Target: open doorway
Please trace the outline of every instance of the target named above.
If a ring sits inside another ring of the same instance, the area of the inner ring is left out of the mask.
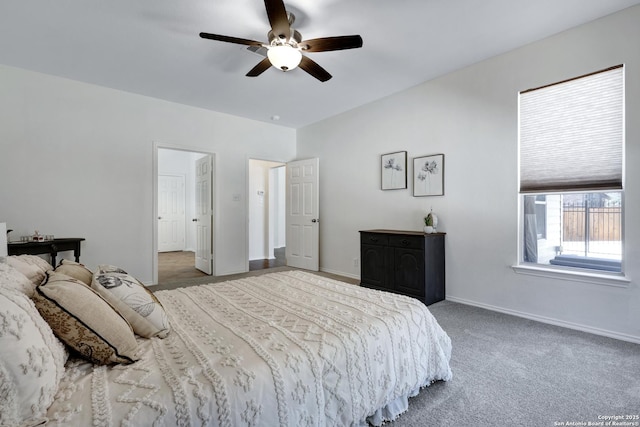
[[[286,216],[285,212],[286,188],[286,163],[252,159],[249,159],[249,184],[248,195],[249,223],[249,255],[248,266],[250,271],[286,265],[285,251],[286,237]]]
[[[156,265],[154,283],[166,283],[178,280],[205,276],[213,274],[213,226],[212,222],[213,202],[213,154],[176,148],[157,147],[157,167],[156,172],[157,184],[154,203],[157,216],[155,255]]]

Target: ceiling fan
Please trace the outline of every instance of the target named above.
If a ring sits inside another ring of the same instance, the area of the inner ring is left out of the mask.
[[[265,5],[271,29],[268,33],[268,43],[234,37],[201,32],[199,37],[220,41],[258,47],[263,47],[267,49],[267,56],[245,75],[249,77],[257,77],[272,66],[286,72],[299,67],[323,83],[332,77],[325,69],[302,53],[309,52],[318,52],[342,50],[362,47],[363,41],[360,35],[328,37],[304,40],[299,32],[291,28],[295,18],[293,14],[287,12],[282,0],[264,0]]]

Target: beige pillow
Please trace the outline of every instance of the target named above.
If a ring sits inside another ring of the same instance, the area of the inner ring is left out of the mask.
[[[46,275],[46,272],[52,270],[53,268],[46,260],[34,255],[17,255],[6,257],[7,263],[19,271],[29,279],[33,285],[34,288],[42,283]]]
[[[35,255],[19,255],[17,257],[30,264],[34,265],[38,267],[42,270],[46,272],[47,271],[53,270],[53,266],[48,262],[44,259],[39,256]]]
[[[63,259],[57,267],[55,268],[55,272],[65,274],[78,280],[79,280],[88,286],[91,286],[92,276],[93,278],[93,272],[88,269],[82,264],[69,260]]]
[[[42,316],[49,324],[57,336],[69,346],[91,361],[98,364],[121,363],[131,363],[137,360],[137,343],[131,326],[113,307],[90,288],[79,281],[63,274],[54,272],[48,272],[46,281],[36,289],[33,299]]]
[[[169,322],[162,304],[146,287],[131,275],[119,272],[124,270],[116,269],[108,272],[104,272],[103,266],[99,266],[97,271],[94,275],[91,287],[99,293],[102,297],[116,308],[131,324],[135,333],[143,337],[148,338],[155,336],[162,338],[166,337],[170,330]]]

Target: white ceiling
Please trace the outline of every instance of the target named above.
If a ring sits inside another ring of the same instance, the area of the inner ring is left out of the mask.
[[[201,39],[198,33],[206,32],[265,41],[270,28],[262,0],[0,0],[0,63],[157,98],[295,128],[301,127],[416,85],[438,76],[639,3],[638,0],[285,0],[285,6],[297,17],[295,27],[305,39],[330,36],[360,34],[365,42],[362,49],[307,54],[334,76],[323,84],[299,69],[285,73],[272,68],[254,79],[244,75],[263,58],[247,51],[245,46]]]

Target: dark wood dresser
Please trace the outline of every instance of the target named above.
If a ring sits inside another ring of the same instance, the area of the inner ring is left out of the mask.
[[[445,264],[444,241],[445,233],[426,234],[421,232],[393,230],[366,230],[360,232],[361,250],[361,285],[370,288],[402,294],[416,298],[428,305],[445,299]]]

